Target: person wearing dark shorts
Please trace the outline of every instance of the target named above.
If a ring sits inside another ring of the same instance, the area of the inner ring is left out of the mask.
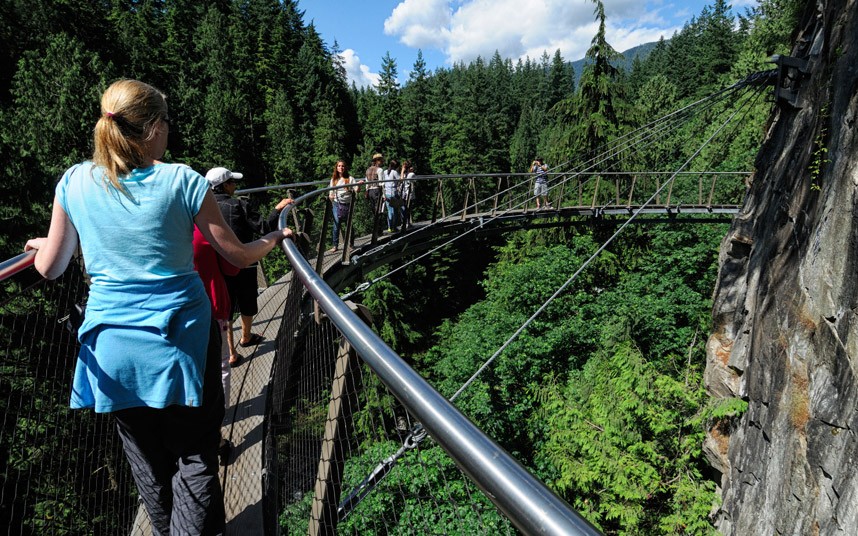
[[[284,197],[265,219],[244,199],[234,197],[238,181],[243,179],[243,174],[231,171],[224,167],[214,167],[207,172],[206,177],[214,193],[224,219],[242,243],[253,242],[255,234],[264,234],[277,228],[279,214],[292,200]],[[242,347],[257,346],[263,340],[262,336],[251,331],[253,318],[258,313],[257,298],[258,294],[257,273],[257,263],[240,270],[239,275],[226,277],[234,312],[239,312],[241,323],[241,337],[237,344]],[[235,344],[231,328],[227,332],[230,348],[234,350]],[[234,359],[230,358],[230,366],[239,365],[239,355],[233,350]]]

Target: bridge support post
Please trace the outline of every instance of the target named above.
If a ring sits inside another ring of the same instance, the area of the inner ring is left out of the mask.
[[[331,388],[331,393],[314,492],[314,498],[308,528],[308,536],[335,535],[338,521],[338,508],[342,491],[343,472],[350,433],[349,426],[352,420],[352,413],[356,408],[354,394],[358,392],[360,375],[355,372],[359,364],[358,356],[353,348],[343,336],[339,345],[334,377]],[[371,314],[364,306],[346,302],[352,310],[366,322],[371,324]]]
[[[343,237],[343,246],[341,262],[344,265],[348,264],[353,246],[353,227],[354,215],[356,207],[356,196],[353,196],[351,206],[348,213],[344,236]]]
[[[324,213],[321,228],[321,233],[317,250],[316,263],[315,271],[320,274],[324,264],[325,242],[329,224],[333,211],[328,209],[333,205],[327,201],[324,204]]]
[[[437,214],[439,206],[440,206],[442,220],[446,218],[446,213],[443,194],[442,184],[442,180],[439,178],[436,192],[435,201],[433,205],[433,210],[431,222],[434,223],[437,221]]]

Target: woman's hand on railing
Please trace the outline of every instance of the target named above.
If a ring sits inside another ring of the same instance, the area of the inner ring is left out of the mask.
[[[39,238],[34,238],[27,241],[24,247],[24,253],[32,250],[38,250],[42,248],[47,238],[45,237],[37,237]]]

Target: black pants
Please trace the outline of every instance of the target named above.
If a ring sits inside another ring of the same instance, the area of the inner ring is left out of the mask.
[[[220,352],[221,334],[213,320],[207,354],[202,406],[190,407],[173,405],[162,409],[139,407],[115,412],[118,431],[139,492],[151,520],[153,533],[158,536],[215,536],[224,534],[225,516],[222,491],[218,476],[218,449],[220,438],[220,428],[224,415],[223,392],[220,377]]]

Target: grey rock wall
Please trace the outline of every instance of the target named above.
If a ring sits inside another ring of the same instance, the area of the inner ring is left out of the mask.
[[[712,423],[704,447],[712,466],[721,472],[720,504],[712,513],[717,528],[726,535],[797,535],[858,534],[858,316],[858,140],[855,135],[858,93],[858,0],[811,1],[797,32],[792,56],[810,59],[811,74],[801,81],[796,106],[780,103],[772,117],[745,204],[721,245],[719,279],[714,293],[713,330],[707,345],[706,387],[712,398],[740,397],[750,405],[742,417]]]

